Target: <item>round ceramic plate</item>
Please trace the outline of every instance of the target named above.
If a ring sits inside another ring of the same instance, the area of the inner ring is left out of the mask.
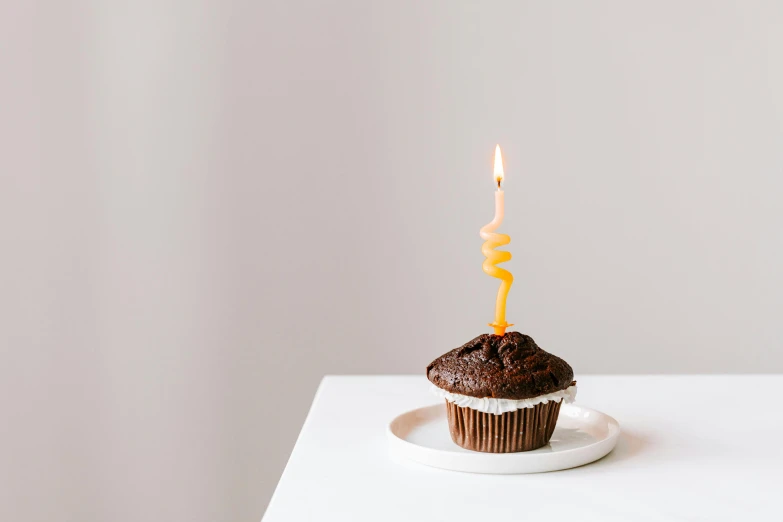
[[[388,426],[387,433],[392,455],[430,466],[455,471],[495,474],[514,474],[547,472],[577,467],[597,460],[606,455],[614,448],[620,433],[619,425],[615,419],[599,411],[573,404],[564,404],[561,408],[556,427],[549,444],[541,448],[526,452],[497,454],[477,452],[464,449],[452,442],[449,432],[445,406],[441,404],[408,411],[398,416]]]

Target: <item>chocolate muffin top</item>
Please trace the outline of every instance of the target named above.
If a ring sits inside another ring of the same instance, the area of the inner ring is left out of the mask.
[[[573,380],[573,371],[570,365],[563,360],[539,348],[531,337],[517,332],[509,332],[504,335],[484,334],[434,360],[427,368],[427,377],[436,386],[449,392],[480,398],[486,397],[518,400],[539,396],[568,388]]]

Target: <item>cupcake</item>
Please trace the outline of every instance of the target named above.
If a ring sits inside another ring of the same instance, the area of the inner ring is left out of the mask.
[[[427,368],[427,376],[433,385],[433,392],[446,401],[449,428],[452,440],[461,447],[476,451],[499,453],[529,451],[546,445],[552,436],[562,402],[572,402],[577,394],[571,366],[563,360],[539,348],[531,337],[517,332],[509,332],[504,335],[484,334],[434,360]]]

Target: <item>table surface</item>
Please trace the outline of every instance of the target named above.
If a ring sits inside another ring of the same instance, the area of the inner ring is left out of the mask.
[[[414,521],[541,520],[616,521],[694,521],[783,520],[783,507],[778,504],[783,488],[783,414],[773,400],[783,387],[783,375],[756,375],[748,376],[577,376],[579,387],[577,403],[606,412],[619,421],[622,433],[615,450],[600,461],[575,469],[531,475],[486,475],[452,472],[392,459],[387,452],[386,427],[395,416],[408,410],[439,402],[429,391],[429,382],[422,376],[328,376],[323,379],[293,451],[263,520],[267,522],[309,521]]]

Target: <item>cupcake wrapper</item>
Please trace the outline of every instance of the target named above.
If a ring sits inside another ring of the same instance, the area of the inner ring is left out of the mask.
[[[451,402],[446,401],[450,434],[453,441],[460,446],[471,450],[492,453],[502,453],[528,451],[544,446],[548,443],[554,430],[562,402],[551,401],[539,404],[531,408],[524,408],[498,415],[482,412],[466,407],[460,407]]]

